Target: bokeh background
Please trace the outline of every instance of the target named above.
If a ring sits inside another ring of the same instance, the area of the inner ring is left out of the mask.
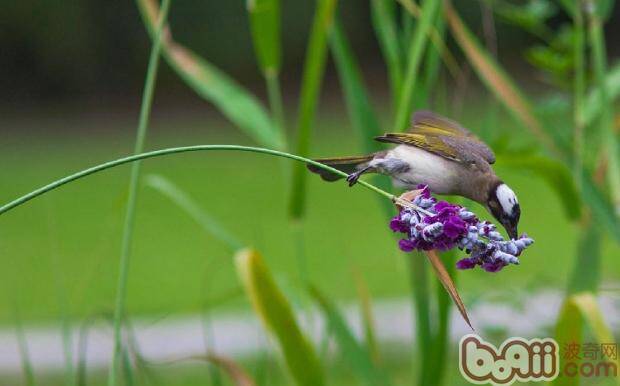
[[[340,183],[328,184],[313,176],[309,179],[307,217],[302,228],[288,218],[288,165],[280,160],[253,154],[216,153],[172,156],[148,161],[143,165],[143,182],[140,188],[127,299],[127,314],[149,325],[200,315],[207,308],[212,318],[227,314],[245,318],[250,309],[236,276],[231,251],[145,182],[150,175],[164,176],[182,189],[245,244],[257,247],[294,304],[304,309],[301,282],[308,279],[344,307],[358,305],[357,278],[362,277],[374,302],[404,306],[394,314],[410,319],[407,303],[410,290],[408,264],[397,249],[381,208],[372,193]],[[5,202],[68,173],[132,153],[151,41],[134,2],[81,1],[56,2],[6,1],[0,5],[0,166],[0,201]],[[67,186],[0,217],[0,250],[2,293],[0,300],[0,327],[5,347],[0,384],[26,383],[18,365],[19,354],[11,340],[17,318],[28,333],[50,333],[65,321],[77,329],[87,319],[113,311],[129,168],[120,167]],[[468,308],[491,306],[491,312],[479,314],[488,336],[502,337],[520,328],[519,323],[532,323],[537,331],[551,331],[553,320],[542,307],[535,311],[522,309],[529,299],[548,296],[549,307],[557,308],[572,269],[580,228],[567,218],[553,186],[533,172],[497,164],[496,171],[518,193],[523,213],[520,228],[536,239],[536,244],[521,258],[522,264],[494,275],[478,270],[457,273],[457,285]],[[266,90],[254,53],[244,1],[185,1],[172,3],[169,19],[176,39],[208,59],[266,103]],[[163,60],[158,76],[146,148],[150,149],[193,144],[255,144],[207,102],[197,96]],[[451,38],[446,41],[464,70],[465,79],[454,79],[442,68],[439,85],[427,105],[461,122],[493,145],[532,150],[539,145],[484,88]],[[372,25],[368,2],[342,1],[337,7],[385,131],[391,123],[387,72]],[[540,40],[497,14],[492,18],[498,61],[529,95],[533,104],[554,99],[558,84],[528,59],[527,50]],[[359,154],[359,141],[353,134],[333,60],[328,59],[312,137],[312,156]],[[281,79],[288,129],[293,139],[301,74],[315,1],[282,1],[283,61]],[[619,317],[620,247],[605,235],[601,245],[601,290],[616,337]],[[151,382],[162,384],[211,384],[202,364],[184,364],[152,369]],[[385,344],[389,366],[398,382],[409,383],[410,342]],[[484,2],[465,0],[454,4],[470,28],[484,41]],[[620,53],[620,9],[616,7],[604,27],[610,68]],[[62,368],[39,366],[33,362],[39,384],[62,384]],[[277,361],[277,353],[265,358],[259,352],[238,359],[252,369],[261,368],[259,361]],[[349,385],[349,370],[335,359],[334,384]],[[446,384],[461,383],[455,360],[450,359]],[[546,22],[552,30],[571,20],[560,12]],[[101,367],[93,366],[90,384],[104,384],[105,376]],[[271,364],[272,384],[287,382],[286,374]],[[531,321],[509,319],[513,312],[530,312]],[[560,131],[571,122],[570,115],[554,122]],[[488,217],[478,205],[468,202],[482,217]],[[463,322],[456,317],[453,327],[461,332]]]

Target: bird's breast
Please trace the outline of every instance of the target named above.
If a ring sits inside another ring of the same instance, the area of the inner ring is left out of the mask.
[[[395,185],[401,187],[409,189],[414,189],[417,185],[422,184],[428,185],[431,191],[440,194],[459,194],[459,179],[465,171],[465,167],[461,164],[447,159],[416,147],[405,145],[399,145],[387,153],[386,158],[396,158],[408,164],[409,168],[399,173],[395,173],[391,175]]]

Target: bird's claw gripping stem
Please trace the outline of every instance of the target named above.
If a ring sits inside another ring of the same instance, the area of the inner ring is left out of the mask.
[[[346,181],[347,181],[349,186],[351,187],[356,184],[362,173],[362,171],[358,171],[350,174],[346,177]]]

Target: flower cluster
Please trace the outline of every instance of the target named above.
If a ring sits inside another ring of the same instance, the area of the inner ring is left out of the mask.
[[[457,262],[457,269],[472,269],[478,265],[488,272],[497,272],[509,264],[519,264],[518,257],[524,249],[533,243],[533,239],[524,234],[516,240],[505,240],[493,224],[487,221],[480,221],[474,213],[463,207],[443,201],[437,201],[431,194],[428,186],[420,185],[421,192],[412,202],[416,207],[402,209],[399,214],[390,221],[390,228],[395,232],[405,233],[407,237],[399,240],[399,248],[406,252],[414,250],[428,250],[435,249],[444,251],[457,247],[471,256]]]

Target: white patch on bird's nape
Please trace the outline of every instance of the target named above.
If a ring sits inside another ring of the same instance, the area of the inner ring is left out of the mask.
[[[509,188],[506,184],[502,184],[497,187],[496,194],[498,200],[504,212],[508,214],[512,214],[514,206],[519,203],[518,202],[517,198],[513,190]]]

